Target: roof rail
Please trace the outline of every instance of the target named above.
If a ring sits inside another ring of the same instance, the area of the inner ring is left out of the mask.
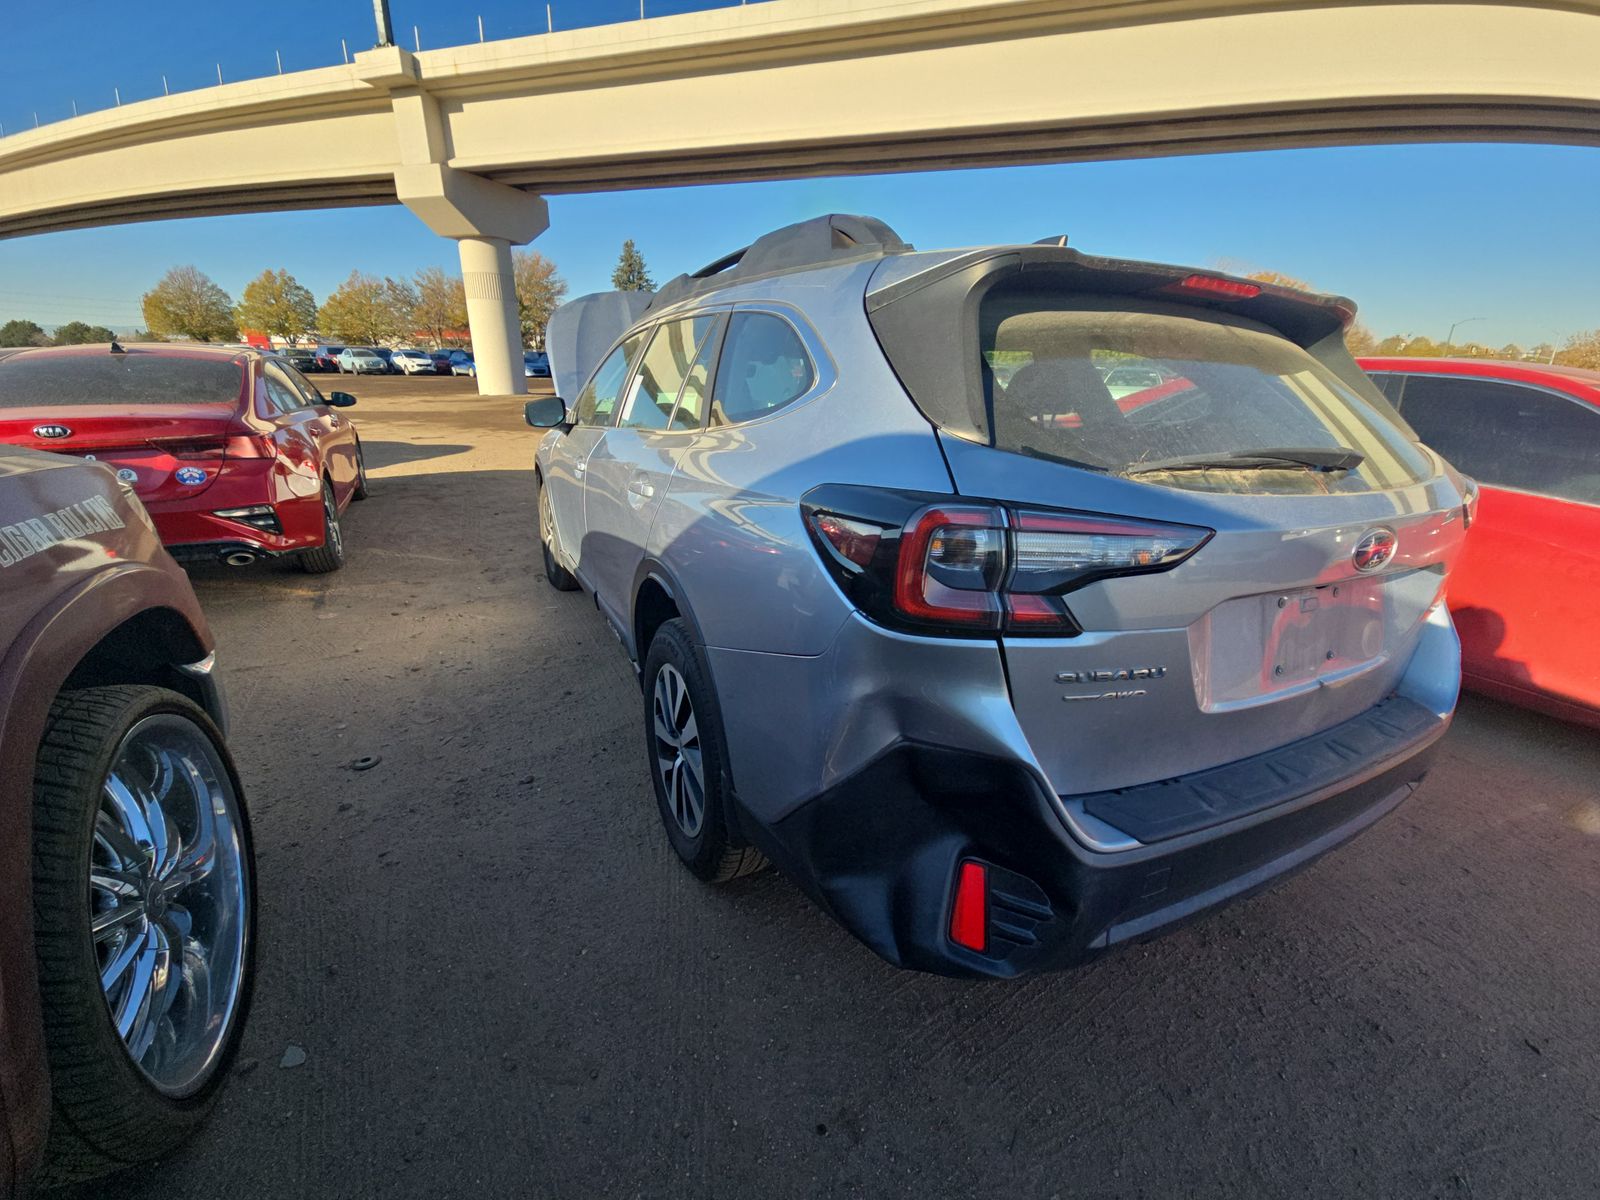
[[[648,307],[664,307],[711,289],[757,277],[826,264],[909,252],[914,248],[884,222],[873,217],[843,214],[829,214],[780,228],[690,274],[680,275],[661,287]]]

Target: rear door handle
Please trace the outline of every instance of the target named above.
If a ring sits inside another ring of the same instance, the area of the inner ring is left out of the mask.
[[[630,480],[627,486],[628,492],[635,496],[646,499],[653,497],[654,489],[650,483],[640,477]]]
[[[586,473],[587,467],[586,462],[582,461],[574,462],[573,470],[575,475],[581,478]]]

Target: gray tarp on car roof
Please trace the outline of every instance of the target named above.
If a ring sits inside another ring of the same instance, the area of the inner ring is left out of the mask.
[[[546,334],[546,342],[556,394],[573,404],[582,385],[617,338],[641,316],[655,294],[647,291],[612,291],[585,295],[560,306],[551,317]]]

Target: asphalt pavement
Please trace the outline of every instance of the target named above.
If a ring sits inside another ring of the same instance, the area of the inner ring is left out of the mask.
[[[195,585],[214,627],[258,843],[261,944],[254,1013],[232,1083],[208,1128],[178,1154],[79,1194],[138,1197],[859,1197],[1593,1197],[1600,1193],[1600,736],[1468,697],[1428,782],[1395,816],[1277,890],[1072,973],[980,985],[894,971],[842,932],[779,874],[708,890],[677,864],[660,829],[642,752],[640,695],[626,658],[587,599],[547,588],[539,566],[530,464],[536,438],[513,399],[479,399],[468,379],[351,380],[374,493],[346,516],[347,568],[314,578],[289,565],[197,571]]]

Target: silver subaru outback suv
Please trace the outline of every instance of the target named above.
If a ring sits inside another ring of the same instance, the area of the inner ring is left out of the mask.
[[[1451,718],[1459,682],[1459,646],[1443,601],[1445,577],[1473,515],[1475,488],[1419,442],[1343,348],[1352,304],[1193,269],[1089,256],[1053,242],[918,253],[876,219],[832,215],[779,230],[659,292],[587,296],[558,311],[550,332],[558,398],[529,401],[528,423],[551,430],[536,449],[539,525],[548,582],[589,593],[641,672],[643,738],[665,833],[685,864],[703,880],[727,880],[774,861],[849,930],[891,963],[959,976],[1004,976],[1075,963],[1272,883],[1375,823],[1416,789]]]

